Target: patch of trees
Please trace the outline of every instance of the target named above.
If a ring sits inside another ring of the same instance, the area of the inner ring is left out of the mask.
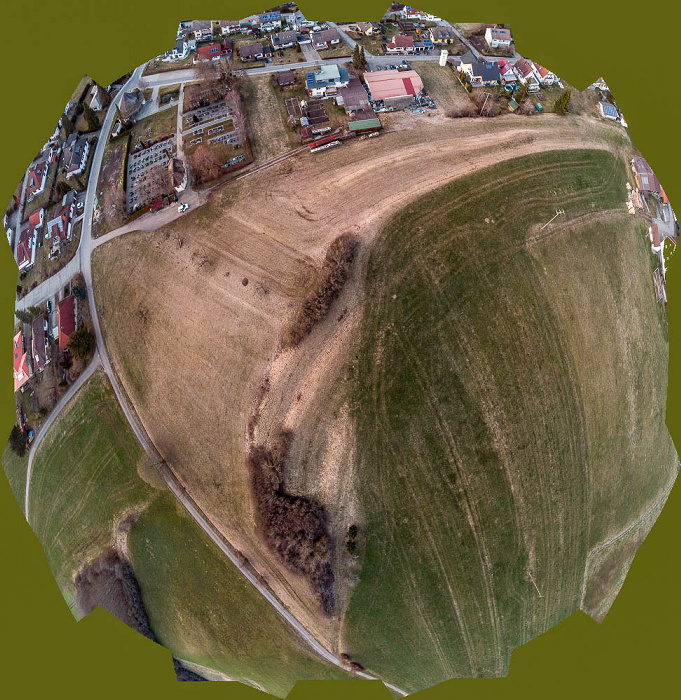
[[[81,326],[72,333],[67,346],[72,355],[79,359],[85,359],[90,353],[92,349],[94,341],[94,336],[87,327]]]
[[[20,457],[24,456],[26,452],[27,442],[26,436],[19,426],[15,424],[12,428],[9,438],[9,446],[12,451]]]
[[[364,47],[356,43],[353,52],[352,58],[353,68],[360,69],[366,66],[367,62],[365,54]]]
[[[348,278],[358,245],[357,238],[347,233],[337,237],[328,248],[324,262],[318,272],[312,289],[301,305],[290,323],[284,330],[282,339],[284,347],[295,347],[310,333],[315,324],[326,315],[332,303],[339,295]]]
[[[102,607],[115,617],[152,641],[157,642],[148,618],[137,579],[129,562],[114,548],[109,548],[102,553],[100,557],[81,570],[75,577],[76,605],[80,614],[85,616],[98,607]],[[173,657],[173,664],[178,681],[205,681],[206,679],[183,666],[178,660]]]
[[[109,548],[102,553],[100,557],[80,571],[75,578],[76,604],[81,614],[86,615],[96,608],[101,606],[111,614],[149,639],[157,641],[151,628],[142,599],[138,583],[131,566],[118,552],[115,548]]]
[[[561,115],[565,115],[568,111],[571,99],[571,89],[568,88],[563,91],[554,104],[554,109],[555,113]]]
[[[256,523],[261,535],[272,552],[290,569],[306,577],[323,611],[329,615],[335,609],[334,578],[331,562],[332,550],[325,509],[322,505],[312,499],[290,494],[285,490],[285,472],[292,436],[291,431],[282,431],[270,449],[257,444],[251,447],[247,460],[251,481],[252,495],[255,503]]]
[[[27,310],[21,309],[17,309],[15,313],[16,318],[23,323],[32,323],[33,317],[31,313]]]
[[[188,682],[207,681],[207,679],[192,671],[181,664],[177,659],[173,657],[173,664],[177,680],[179,681]]]
[[[356,551],[356,539],[358,531],[356,525],[352,524],[348,529],[346,541],[346,548],[349,554],[354,555]]]

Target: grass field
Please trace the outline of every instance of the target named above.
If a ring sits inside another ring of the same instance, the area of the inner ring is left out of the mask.
[[[177,106],[172,106],[140,120],[133,125],[130,142],[133,148],[140,140],[145,142],[149,141],[154,142],[166,137],[174,135],[177,130]]]
[[[344,621],[344,644],[354,659],[410,691],[456,676],[486,676],[506,673],[511,650],[578,610],[589,549],[637,521],[665,489],[675,471],[676,456],[664,422],[668,349],[655,301],[642,229],[624,210],[626,163],[604,152],[574,151],[514,159],[430,193],[395,216],[379,237],[370,259],[356,387],[357,472],[366,541],[361,572]],[[593,610],[610,593],[607,577],[588,603]],[[566,211],[558,223],[540,232],[558,207]],[[544,597],[540,599],[527,573],[532,575]]]
[[[73,574],[115,542],[115,525],[124,512],[143,511],[128,537],[128,548],[154,634],[178,656],[205,665],[284,697],[298,679],[347,678],[347,674],[315,657],[256,590],[249,584],[170,495],[131,432],[105,375],[99,370],[69,404],[45,438],[34,461],[29,504],[30,521],[45,550],[59,586],[69,604],[73,599]],[[16,497],[22,500],[27,459],[20,460],[6,449],[2,461]]]
[[[422,79],[424,87],[435,103],[438,109],[445,114],[452,109],[471,102],[470,98],[458,79],[456,71],[449,65],[442,67],[437,62],[421,61],[414,63],[414,68]]]
[[[95,238],[119,227],[124,223],[126,216],[125,191],[125,171],[130,140],[130,135],[128,134],[107,142],[104,151],[97,187],[97,205],[92,227],[92,234]]]
[[[237,571],[193,520],[174,501],[170,495],[163,495],[141,516],[129,536],[128,543],[133,568],[141,584],[142,597],[154,632],[161,643],[172,649],[175,656],[218,670],[237,680],[264,688],[271,693],[284,698],[298,679],[335,679],[350,678],[348,674],[322,661],[303,647],[295,634],[262,597]]]
[[[154,496],[154,489],[139,477],[138,469],[151,470],[147,458],[131,432],[105,375],[99,370],[84,386],[64,410],[41,443],[34,459],[29,496],[29,512],[30,522],[45,551],[58,584],[68,601],[73,596],[73,574],[115,541],[115,521],[124,511],[143,507]]]
[[[469,179],[477,169],[503,163],[505,159],[534,152],[594,144],[613,149],[628,148],[625,132],[606,123],[547,115],[546,119],[518,118],[452,121],[423,120],[419,128],[384,133],[380,138],[350,143],[318,157],[304,153],[212,193],[207,203],[153,234],[130,233],[96,249],[93,256],[93,275],[105,343],[113,365],[158,449],[217,527],[262,571],[275,591],[308,626],[331,645],[338,640],[338,621],[321,618],[302,580],[280,570],[254,532],[244,440],[255,399],[274,360],[282,328],[310,283],[311,275],[338,231],[356,231],[365,250],[391,215],[438,185],[457,178]],[[362,276],[353,274],[347,285],[348,294],[298,349],[281,357],[259,428],[265,438],[284,423],[297,433],[287,480],[295,494],[311,495],[327,505],[343,551],[343,526],[347,529],[355,480],[351,449],[346,461],[335,459],[334,441],[352,447],[354,436],[334,414],[335,379],[354,329],[363,297]],[[223,332],[209,333],[217,318]],[[409,178],[403,177],[405,159],[410,163]]]
[[[239,83],[241,95],[252,136],[251,141],[255,163],[266,161],[285,152],[291,148],[288,131],[281,114],[279,103],[280,99],[279,89],[273,86],[269,74],[259,76],[248,76],[241,78]]]
[[[178,61],[164,62],[159,58],[153,59],[148,62],[143,72],[143,77],[160,73],[186,69],[194,67],[193,66],[194,55],[191,55],[186,58]]]
[[[24,510],[25,490],[25,484],[28,461],[28,451],[22,458],[17,455],[7,446],[3,452],[1,460],[6,477],[21,509]]]

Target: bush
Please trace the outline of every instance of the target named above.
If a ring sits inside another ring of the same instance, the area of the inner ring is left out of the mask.
[[[27,440],[25,435],[19,426],[15,424],[12,429],[9,438],[9,446],[11,450],[20,457],[24,456],[26,452]]]
[[[556,100],[554,104],[554,109],[555,113],[561,115],[565,115],[568,111],[571,99],[571,90],[568,88],[563,91],[563,92]]]
[[[446,116],[453,119],[458,118],[463,118],[472,117],[476,115],[476,111],[475,107],[472,102],[467,102],[451,109],[446,113]]]
[[[287,493],[284,486],[286,466],[292,435],[291,431],[282,431],[271,448],[253,444],[249,452],[247,462],[251,478],[252,495],[255,502],[256,523],[267,545],[288,568],[307,577],[324,613],[331,614],[335,607],[334,576],[331,564],[331,539],[327,528],[326,513],[322,505],[311,499]]]
[[[288,348],[297,346],[311,331],[315,324],[325,316],[332,303],[338,296],[349,275],[350,269],[357,249],[357,239],[349,234],[343,234],[334,240],[327,251],[325,260],[317,275],[317,279],[311,292],[303,302],[288,327],[284,330],[282,339],[284,347]]]
[[[67,346],[70,352],[78,359],[85,359],[91,351],[94,340],[94,336],[84,325],[74,331],[69,340]]]

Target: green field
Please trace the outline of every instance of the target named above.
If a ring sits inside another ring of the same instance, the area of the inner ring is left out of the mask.
[[[233,678],[248,683],[254,681],[276,695],[284,697],[299,679],[340,679],[350,677],[337,668],[323,662],[301,645],[296,635],[274,610],[226,558],[192,519],[167,495],[159,499],[144,513],[131,532],[128,542],[132,564],[141,586],[142,595],[152,628],[160,642],[172,649],[176,656],[223,672]]]
[[[148,460],[129,428],[106,377],[101,370],[95,373],[63,411],[39,446],[34,460],[29,496],[29,516],[31,525],[43,546],[59,587],[68,599],[73,595],[73,574],[114,542],[115,523],[123,511],[142,508],[153,496],[156,491],[138,476],[137,467],[143,468]]]
[[[588,551],[644,516],[675,473],[676,456],[664,422],[668,351],[664,318],[654,298],[649,245],[644,241],[643,224],[625,214],[626,164],[605,151],[565,151],[515,159],[456,181],[429,194],[395,216],[383,230],[370,257],[355,397],[359,490],[364,519],[361,571],[345,617],[344,649],[373,672],[411,692],[456,676],[492,676],[507,673],[511,651],[579,609]],[[601,587],[590,586],[588,607],[595,610],[610,593],[607,583],[619,576],[601,576]],[[565,211],[554,224],[540,231],[559,208]],[[542,591],[540,598],[527,572]]]
[[[24,509],[25,489],[25,483],[28,460],[28,451],[22,458],[17,455],[7,446],[3,452],[1,460],[4,471],[11,488],[22,510]]]
[[[106,376],[99,370],[66,407],[41,444],[33,465],[29,506],[30,522],[42,544],[56,579],[68,603],[73,604],[73,574],[115,542],[115,524],[124,512],[144,511],[128,536],[128,548],[152,627],[159,641],[170,648],[174,655],[213,668],[284,697],[298,679],[342,679],[350,676],[313,655],[262,596],[256,591],[167,492],[151,486],[147,481],[159,485],[159,478],[129,428]],[[2,460],[15,495],[23,500],[26,463],[6,450]]]

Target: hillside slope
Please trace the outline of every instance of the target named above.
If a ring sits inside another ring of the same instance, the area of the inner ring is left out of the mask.
[[[512,650],[580,608],[589,550],[641,519],[648,524],[676,472],[676,455],[664,422],[668,353],[664,314],[655,302],[650,255],[642,223],[626,215],[626,162],[604,151],[549,152],[511,160],[448,184],[398,213],[378,237],[370,259],[356,375],[354,419],[363,547],[361,571],[344,622],[344,648],[371,670],[411,691],[454,677],[506,674]],[[587,608],[601,615],[621,585],[621,576],[606,574],[590,587]],[[625,571],[636,547],[628,540],[616,564]],[[566,213],[542,229],[560,207]]]

